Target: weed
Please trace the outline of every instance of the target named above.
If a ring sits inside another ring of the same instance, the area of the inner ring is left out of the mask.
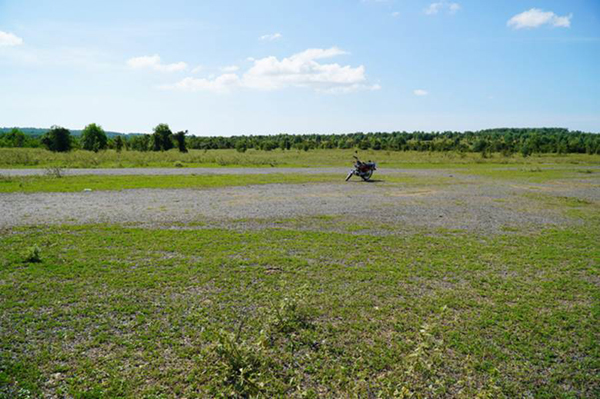
[[[24,256],[24,262],[27,263],[37,263],[41,262],[41,249],[36,245],[32,245],[34,246],[28,248]]]
[[[56,166],[50,166],[45,168],[45,175],[51,177],[57,178],[61,178],[64,176],[64,172],[63,168]]]
[[[299,291],[292,293],[288,293],[277,303],[273,303],[268,311],[267,320],[269,331],[275,334],[289,334],[301,329],[310,328],[310,319],[311,313],[307,305],[305,297],[306,287],[302,287]]]
[[[223,381],[231,392],[221,392],[226,394],[228,393],[237,397],[253,397],[257,395],[261,392],[262,386],[257,382],[262,366],[260,348],[258,345],[241,340],[240,335],[221,330],[217,335],[218,341],[215,350],[220,359],[221,374],[223,375]]]

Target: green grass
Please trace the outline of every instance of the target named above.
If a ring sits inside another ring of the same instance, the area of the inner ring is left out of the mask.
[[[60,397],[204,397],[227,396],[303,397],[535,397],[546,398],[597,397],[600,392],[600,272],[600,229],[596,220],[578,226],[525,235],[517,233],[486,237],[441,232],[437,235],[375,236],[272,229],[243,232],[205,227],[197,230],[158,230],[97,225],[93,226],[18,228],[0,237],[0,396],[36,397],[48,392]],[[38,245],[40,262],[25,262],[29,248]]]
[[[201,189],[234,186],[283,183],[292,184],[327,182],[343,182],[344,176],[326,175],[275,174],[249,175],[173,175],[159,176],[155,175],[141,176],[133,175],[111,176],[93,175],[67,176],[59,178],[46,176],[14,177],[8,177],[0,178],[0,193],[21,192],[77,192],[85,189],[100,190],[113,190],[151,188],[155,189],[174,188],[182,188]]]
[[[509,168],[503,167],[484,168],[470,167],[461,169],[457,169],[457,173],[476,175],[496,179],[522,181],[526,181],[534,183],[541,183],[553,180],[572,178],[586,179],[587,178],[594,178],[600,175],[600,169],[578,169],[568,168],[561,166],[550,168],[544,168],[537,165],[531,165],[526,167]]]
[[[0,176],[0,193],[25,192],[78,192],[86,189],[97,190],[150,189],[175,189],[179,188],[200,189],[234,186],[269,184],[344,183],[345,175],[319,174],[277,174],[187,175],[82,175],[58,177],[46,176]],[[452,178],[432,176],[384,175],[379,174],[374,177],[374,181],[380,184],[399,184],[416,187],[436,185],[446,185],[452,183]]]
[[[0,148],[0,168],[39,168],[55,166],[74,168],[160,167],[174,167],[178,164],[188,167],[272,167],[276,166],[295,167],[351,166],[355,150],[338,150],[284,151],[280,150],[268,151],[249,150],[245,153],[240,153],[234,150],[192,150],[184,155],[176,150],[165,152],[148,152],[124,151],[120,153],[110,150],[96,153],[87,151],[78,150],[67,153],[53,153],[42,149]],[[360,157],[365,160],[371,159],[378,162],[383,167],[421,168],[430,167],[461,167],[467,165],[548,165],[573,164],[600,165],[600,156],[580,154],[560,155],[551,154],[537,155],[525,158],[519,155],[506,157],[495,153],[484,159],[480,154],[448,152],[440,153],[380,151],[358,151]]]
[[[472,232],[384,225],[380,222],[328,215],[272,220],[244,220],[221,229],[202,221],[169,225],[170,229],[99,225],[50,227],[38,226],[0,230],[0,398],[55,397],[93,398],[266,397],[485,397],[587,398],[600,396],[600,207],[597,201],[538,190],[519,194],[527,199],[526,206],[563,214],[573,222],[558,228],[541,230],[507,226],[502,233],[488,237]],[[205,188],[252,184],[342,182],[343,175],[88,176],[0,178],[0,192],[110,190],[133,188]],[[470,164],[410,164],[406,167],[455,168],[459,172],[523,186],[554,182],[545,188],[562,188],[557,180],[570,179],[574,187],[598,176],[592,159],[568,158],[540,158],[530,165]],[[457,184],[455,177],[377,174],[382,185],[410,187],[417,193],[427,187]],[[581,162],[577,167],[568,167],[569,160]],[[477,178],[459,184],[477,184]],[[521,206],[507,200],[507,207]]]

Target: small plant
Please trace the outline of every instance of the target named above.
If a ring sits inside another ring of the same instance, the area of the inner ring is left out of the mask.
[[[0,183],[11,183],[13,181],[11,177],[8,175],[6,175],[0,174]]]
[[[272,333],[278,333],[289,334],[299,330],[311,327],[310,316],[310,311],[307,305],[304,292],[299,292],[288,295],[281,299],[279,303],[274,304],[269,311],[268,318],[270,329]]]
[[[174,165],[176,168],[180,168],[184,167],[183,163],[180,161],[176,161],[174,164]]]
[[[47,167],[45,170],[45,175],[51,177],[60,178],[64,176],[64,169],[58,166],[53,166],[51,167]]]
[[[41,249],[36,245],[33,246],[28,248],[24,258],[24,262],[27,263],[37,263],[41,262]]]
[[[256,396],[260,393],[262,388],[260,384],[256,381],[260,375],[261,363],[261,357],[259,346],[252,344],[240,339],[239,330],[237,334],[220,331],[218,334],[218,343],[216,347],[216,352],[219,356],[224,377],[225,384],[229,386],[231,390],[230,395],[238,397],[252,397]]]

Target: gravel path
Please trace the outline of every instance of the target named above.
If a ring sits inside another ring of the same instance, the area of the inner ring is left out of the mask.
[[[270,220],[323,215],[339,216],[342,220],[379,222],[392,226],[440,227],[494,233],[502,231],[505,227],[543,226],[574,222],[561,214],[560,210],[543,206],[538,200],[521,195],[528,192],[542,193],[561,196],[570,194],[600,203],[600,182],[597,178],[581,182],[570,190],[567,183],[552,185],[532,185],[484,180],[458,175],[454,184],[419,186],[380,182],[368,184],[357,181],[337,184],[275,184],[198,190],[188,189],[146,189],[65,193],[22,193],[0,194],[0,229],[24,225],[75,223],[132,223],[157,224],[200,222],[214,223],[233,222],[240,219],[259,219]],[[448,172],[427,170],[427,174],[448,175]],[[412,170],[411,174],[421,174]]]
[[[63,175],[195,175],[235,175],[258,174],[346,174],[351,168],[351,164],[346,167],[330,167],[296,168],[277,167],[271,168],[102,168],[90,169],[70,168],[62,169]],[[0,176],[32,176],[45,175],[48,173],[46,169],[0,169]],[[399,169],[379,169],[377,174],[381,174],[410,173],[423,175],[432,173],[439,174],[442,169]],[[509,166],[497,169],[502,170],[517,170],[523,168],[522,164],[521,166]],[[560,169],[584,169],[584,167],[578,166],[565,165],[560,167]],[[585,166],[585,169],[599,170],[600,166]],[[556,169],[556,167],[542,167],[542,169]]]

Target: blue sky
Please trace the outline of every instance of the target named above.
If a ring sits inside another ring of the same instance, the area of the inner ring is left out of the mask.
[[[169,123],[173,129],[200,135],[270,134],[281,133],[338,133],[359,131],[470,130],[495,127],[558,126],[600,133],[600,1],[418,0],[188,1],[132,1],[0,0],[0,126],[46,127],[56,124],[75,129],[95,121],[108,130],[148,133],[157,123]]]

